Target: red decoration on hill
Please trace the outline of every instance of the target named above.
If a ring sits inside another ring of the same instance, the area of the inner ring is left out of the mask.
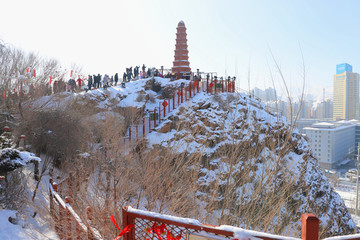
[[[111,213],[111,217],[110,218],[113,223],[117,229],[121,231],[120,234],[113,240],[117,240],[119,239],[126,233],[130,232],[131,230],[134,226],[134,224],[130,224],[127,226],[122,230],[120,228],[117,224],[113,215]]]

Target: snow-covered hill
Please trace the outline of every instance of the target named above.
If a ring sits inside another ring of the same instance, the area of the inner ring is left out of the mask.
[[[155,130],[146,136],[148,149],[170,150],[175,153],[184,154],[189,159],[194,155],[201,155],[199,164],[187,170],[197,172],[196,195],[197,211],[203,214],[207,223],[232,225],[279,234],[299,236],[302,213],[313,213],[320,219],[321,237],[354,233],[355,225],[340,196],[333,190],[312,154],[306,141],[292,125],[284,117],[278,116],[266,110],[263,104],[241,93],[222,93],[215,95],[201,92],[168,114]],[[167,79],[155,78],[155,82],[162,87],[160,91],[153,91],[149,85],[150,78],[125,84],[127,88],[111,87],[106,90],[98,89],[77,94],[64,93],[41,98],[31,104],[33,109],[71,106],[73,104],[86,106],[99,110],[91,113],[95,115],[105,109],[121,114],[120,109],[133,108],[145,115],[148,110],[152,110],[163,101],[164,92],[174,89],[187,80],[171,81]]]
[[[265,106],[244,94],[228,93],[214,96],[203,93],[194,97],[191,102],[178,109],[158,129],[168,129],[168,131],[154,132],[148,136],[150,145],[175,148],[179,152],[185,151],[189,154],[202,152],[206,159],[200,168],[198,183],[201,187],[197,195],[203,202],[204,209],[212,209],[213,215],[209,219],[218,219],[222,212],[226,212],[234,225],[238,223],[240,227],[252,228],[258,230],[262,230],[259,226],[282,233],[300,232],[300,219],[302,213],[313,213],[320,219],[323,236],[350,233],[354,231],[355,225],[341,198],[331,187],[310,150],[308,144],[296,129],[292,129],[290,124],[285,118],[276,116],[265,110]],[[268,222],[261,219],[255,219],[256,226],[245,219],[255,217],[256,209],[265,212],[259,216],[268,218],[270,214],[272,219]],[[215,193],[219,207],[230,197],[233,201],[223,209],[210,206]],[[214,193],[214,188],[219,190]],[[249,211],[252,207],[254,211]]]

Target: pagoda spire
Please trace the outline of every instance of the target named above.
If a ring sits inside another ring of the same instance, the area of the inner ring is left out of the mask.
[[[175,59],[173,62],[172,72],[178,74],[190,73],[191,69],[189,65],[190,64],[188,60],[188,50],[186,29],[185,25],[183,21],[178,22],[176,37],[175,52]]]

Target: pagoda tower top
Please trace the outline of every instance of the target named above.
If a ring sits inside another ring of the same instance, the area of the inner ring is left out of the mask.
[[[188,60],[188,49],[187,40],[186,35],[187,37],[185,24],[182,20],[178,23],[176,36],[175,53],[175,57],[174,55],[175,60],[173,62],[172,72],[177,74],[181,74],[190,73],[191,71],[190,64]]]

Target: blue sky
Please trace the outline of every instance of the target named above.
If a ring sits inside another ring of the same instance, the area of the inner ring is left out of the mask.
[[[226,74],[240,78],[240,88],[248,89],[248,75],[250,71],[250,87],[264,88],[272,86],[269,68],[279,89],[283,89],[279,76],[276,72],[270,50],[280,65],[288,85],[294,96],[301,91],[302,75],[302,60],[300,46],[304,57],[306,70],[306,88],[308,93],[322,93],[322,88],[327,88],[327,95],[331,95],[336,64],[346,62],[352,65],[355,72],[360,72],[360,33],[358,29],[360,21],[359,13],[360,1],[350,0],[339,1],[329,0],[300,1],[282,0],[206,0],[151,0],[84,1],[74,0],[55,1],[51,0],[12,0],[2,2],[0,39],[24,50],[37,52],[41,56],[57,58],[68,69],[73,61],[82,66],[86,72],[107,74],[122,73],[126,67],[144,64],[148,66],[171,68],[174,57],[175,36],[177,23],[182,19],[187,27],[190,65],[194,70],[217,72],[219,76]]]

